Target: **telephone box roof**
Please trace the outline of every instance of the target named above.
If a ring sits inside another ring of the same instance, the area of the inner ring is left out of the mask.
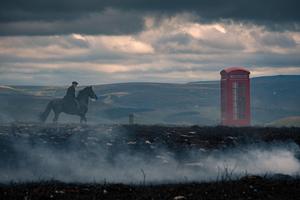
[[[225,72],[226,73],[230,73],[236,71],[242,71],[247,73],[250,74],[250,71],[243,67],[230,67],[225,69],[224,69],[220,72],[221,74]]]

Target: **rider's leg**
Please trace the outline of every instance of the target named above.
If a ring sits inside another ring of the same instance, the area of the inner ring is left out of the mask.
[[[78,101],[76,99],[74,100],[77,110],[81,109],[80,108],[80,105]]]

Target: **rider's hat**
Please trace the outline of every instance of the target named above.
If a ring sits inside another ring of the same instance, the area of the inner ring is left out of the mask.
[[[74,84],[78,85],[78,82],[74,81],[71,83]]]

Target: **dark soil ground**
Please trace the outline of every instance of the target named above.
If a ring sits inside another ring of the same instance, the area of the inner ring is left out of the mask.
[[[174,184],[152,185],[135,185],[113,184],[69,184],[57,182],[40,182],[21,184],[0,185],[0,199],[21,199],[19,200],[59,199],[73,200],[80,199],[111,199],[116,200],[139,199],[154,199],[161,200],[168,199],[172,200],[195,199],[195,200],[208,199],[220,200],[225,199],[237,200],[243,199],[282,200],[286,199],[295,200],[300,198],[300,179],[289,179],[285,180],[279,179],[268,179],[257,176],[248,176],[239,180],[233,181],[224,181],[205,183],[184,183]]]

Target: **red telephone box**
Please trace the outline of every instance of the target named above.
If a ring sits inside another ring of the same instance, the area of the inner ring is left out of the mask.
[[[249,126],[251,122],[250,109],[250,81],[249,76],[250,72],[246,69],[242,67],[231,67],[225,69],[220,72],[221,76],[221,124],[228,126]]]

